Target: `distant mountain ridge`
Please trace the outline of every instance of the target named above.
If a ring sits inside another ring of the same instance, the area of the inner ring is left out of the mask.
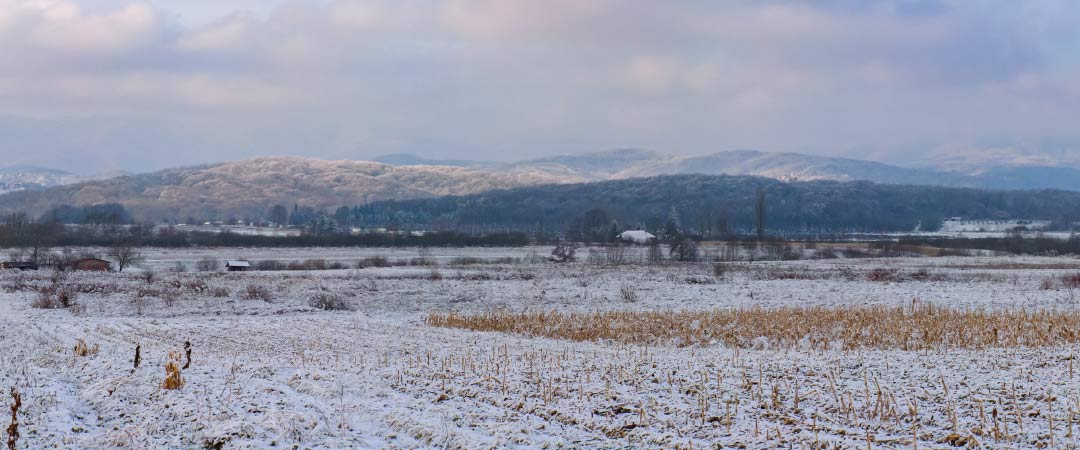
[[[21,191],[0,195],[0,211],[24,211],[36,216],[59,204],[83,205],[117,202],[129,207],[140,220],[200,218],[260,218],[273,204],[297,204],[319,208],[333,208],[376,201],[474,193],[520,186],[557,183],[562,180],[551,177],[486,172],[459,167],[437,166],[397,166],[365,161],[335,161],[290,157],[272,157],[173,169],[59,186],[37,191]]]
[[[12,166],[10,167],[0,168],[0,194],[28,190],[39,190],[52,187],[75,183],[85,180],[85,178],[65,171],[33,166]]]
[[[1062,166],[1012,166],[990,167],[981,171],[969,173],[913,168],[857,159],[749,150],[733,150],[695,156],[681,156],[636,149],[619,149],[603,152],[557,156],[510,163],[476,162],[459,161],[461,166],[489,171],[539,175],[558,178],[567,183],[611,180],[652,176],[686,174],[759,176],[787,181],[813,181],[817,180],[850,181],[860,180],[888,184],[907,184],[994,189],[1051,189],[1080,190],[1080,170]],[[397,161],[407,165],[411,161],[429,161],[418,157],[395,155]]]
[[[901,167],[877,162],[789,153],[773,153],[750,150],[735,150],[697,156],[679,156],[638,149],[620,149],[603,152],[549,157],[511,163],[429,159],[411,155],[391,155],[375,158],[385,162],[342,160],[335,161],[293,157],[272,157],[163,170],[156,172],[48,186],[44,183],[67,176],[60,171],[42,172],[39,178],[19,178],[42,182],[35,188],[26,187],[0,196],[0,212],[24,211],[36,216],[59,204],[83,205],[116,202],[126,205],[141,220],[162,220],[249,218],[257,220],[274,204],[310,206],[329,209],[381,201],[475,194],[492,190],[549,184],[583,183],[669,175],[713,175],[756,176],[785,181],[868,181],[883,184],[958,187],[985,189],[1056,189],[1080,191],[1080,171],[1066,167],[1001,167],[973,175]],[[12,174],[30,175],[14,170]]]

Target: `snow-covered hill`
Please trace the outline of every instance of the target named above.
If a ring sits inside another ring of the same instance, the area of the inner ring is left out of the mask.
[[[80,182],[86,178],[65,171],[31,166],[13,166],[0,169],[0,194],[26,190],[36,190]]]

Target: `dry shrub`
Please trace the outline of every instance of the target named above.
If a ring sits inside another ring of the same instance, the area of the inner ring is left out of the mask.
[[[308,259],[302,262],[302,267],[306,270],[327,270],[328,265],[325,259]]]
[[[54,284],[39,289],[37,296],[31,305],[33,308],[44,309],[51,309],[68,308],[75,305],[77,301],[78,293],[74,286],[70,285],[64,285]]]
[[[783,270],[771,267],[766,269],[755,272],[754,277],[759,280],[775,281],[780,280],[820,280],[832,278],[830,274],[823,272],[813,272],[804,270],[800,271],[794,270]]]
[[[1062,275],[1061,280],[1063,287],[1070,289],[1080,288],[1080,273],[1075,273],[1071,274]]]
[[[210,272],[220,270],[221,266],[221,262],[216,259],[208,257],[204,257],[196,262],[195,266],[197,271],[204,272]]]
[[[92,348],[89,346],[84,339],[78,339],[76,343],[74,348],[74,352],[75,356],[82,357],[90,356],[95,355],[99,353],[99,346],[95,344]]]
[[[909,307],[864,306],[850,307],[792,307],[770,308],[755,307],[702,311],[615,311],[584,313],[538,312],[515,313],[502,311],[476,315],[431,313],[426,323],[435,326],[506,332],[580,341],[611,341],[634,344],[670,344],[685,346],[719,343],[730,347],[751,348],[764,339],[770,347],[787,348],[842,349],[848,350],[864,348],[914,350],[952,348],[975,349],[1002,347],[1033,347],[1080,343],[1080,312],[1008,310],[992,311],[939,308],[929,304],[914,303]]]
[[[56,290],[56,295],[59,302],[62,307],[67,308],[75,305],[77,300],[78,294],[76,290],[71,285],[61,285]]]
[[[466,281],[488,281],[499,280],[502,278],[495,273],[484,271],[480,272],[458,274],[454,279]]]
[[[1051,290],[1055,289],[1055,279],[1047,277],[1043,279],[1040,284],[1040,290]]]
[[[362,259],[356,263],[355,268],[360,269],[370,267],[383,268],[387,267],[391,267],[391,262],[384,256],[377,255],[375,256],[369,257]]]
[[[432,269],[428,276],[428,280],[433,281],[437,281],[445,279],[441,272]]]
[[[252,263],[253,270],[260,271],[282,271],[288,268],[287,264],[280,261],[274,260],[265,260]]]
[[[268,302],[272,301],[273,297],[269,289],[265,286],[254,284],[250,284],[245,288],[244,295],[244,299],[255,300],[262,300]]]
[[[322,291],[311,295],[308,299],[308,304],[312,307],[328,311],[351,311],[355,309],[353,305],[349,300],[338,294],[329,292]]]
[[[219,286],[212,288],[210,292],[213,297],[218,298],[222,298],[229,297],[231,294],[228,288]]]
[[[167,307],[171,307],[175,306],[176,302],[180,297],[180,293],[178,290],[170,289],[165,289],[160,293],[160,297],[164,302]]]
[[[876,268],[867,273],[867,278],[869,281],[882,282],[893,282],[902,281],[899,271],[895,269]]]
[[[414,257],[409,260],[408,263],[409,266],[432,266],[436,265],[434,259],[427,257]]]
[[[179,389],[185,384],[185,380],[182,378],[181,371],[182,354],[178,351],[173,350],[169,352],[165,365],[166,377],[162,384],[163,389],[168,390],[174,390]]]
[[[13,402],[12,406],[10,407],[11,415],[11,421],[6,431],[8,435],[7,446],[9,450],[16,450],[17,446],[17,442],[20,436],[18,429],[19,424],[18,419],[18,412],[22,405],[21,396],[15,387],[11,387],[10,392]]]
[[[925,268],[922,268],[918,270],[909,274],[909,278],[916,281],[929,281],[934,277],[929,270]]]
[[[459,266],[470,265],[474,265],[483,263],[483,260],[477,257],[468,256],[454,257],[449,263],[450,265]]]
[[[635,287],[629,284],[625,284],[620,287],[619,293],[624,302],[633,303],[637,302],[639,298]]]
[[[685,277],[683,281],[688,284],[702,285],[706,285],[715,284],[716,280],[712,277],[695,275],[692,275]]]
[[[193,278],[183,283],[183,288],[193,292],[200,293],[206,292],[209,288],[208,284],[206,280],[202,278]]]
[[[134,293],[135,297],[142,298],[159,297],[161,293],[158,289],[151,288],[147,287],[137,287]]]
[[[54,294],[50,291],[43,289],[42,288],[31,304],[31,307],[37,309],[56,309],[60,308],[60,305]]]
[[[9,278],[3,287],[6,292],[19,292],[33,289],[33,285],[30,283],[30,279],[26,274],[19,272],[9,277]]]

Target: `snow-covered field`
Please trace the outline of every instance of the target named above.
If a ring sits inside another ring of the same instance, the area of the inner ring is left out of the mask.
[[[1074,375],[1073,359],[1080,346],[920,351],[865,349],[847,352],[773,347],[767,341],[739,349],[715,345],[683,347],[661,341],[649,346],[561,340],[433,327],[424,322],[430,312],[481,313],[498,309],[544,311],[707,309],[753,305],[806,306],[908,305],[914,300],[951,308],[1072,310],[1080,300],[1080,294],[1060,282],[1062,276],[1080,272],[1080,260],[1072,257],[847,259],[732,264],[718,277],[709,264],[604,266],[582,262],[561,265],[537,260],[548,248],[489,249],[293,249],[146,250],[153,280],[138,272],[115,274],[76,273],[58,280],[49,272],[0,272],[0,406],[7,412],[10,385],[22,392],[18,448],[914,448],[941,448],[956,445],[991,448],[1074,448],[1074,414],[1080,411],[1080,381]],[[225,273],[168,273],[179,261],[190,268],[202,257],[296,260],[318,258],[350,262],[377,254],[393,259],[430,258],[438,265],[320,271]],[[191,342],[190,366],[181,372],[186,384],[178,390],[162,389],[168,353]],[[78,293],[74,309],[32,308],[42,288],[59,286]],[[346,300],[354,310],[321,310],[308,301],[322,294]],[[73,349],[80,338],[98,352],[78,357]],[[136,344],[141,349],[142,367],[132,368]],[[870,281],[874,270],[890,274],[885,281]],[[622,292],[628,289],[636,293],[631,303]],[[482,260],[461,265],[463,256]]]

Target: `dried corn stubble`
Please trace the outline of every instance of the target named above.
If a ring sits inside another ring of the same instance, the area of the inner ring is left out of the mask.
[[[918,350],[947,348],[974,349],[1008,347],[1040,347],[1080,342],[1080,312],[1048,310],[968,310],[941,308],[930,304],[914,302],[910,306],[800,307],[744,307],[721,310],[686,311],[607,311],[586,313],[549,311],[519,313],[499,311],[473,315],[431,313],[426,322],[434,326],[514,333],[577,341],[612,341],[621,343],[689,346],[720,343],[729,347],[752,348],[764,338],[770,347],[855,350],[860,348]]]

